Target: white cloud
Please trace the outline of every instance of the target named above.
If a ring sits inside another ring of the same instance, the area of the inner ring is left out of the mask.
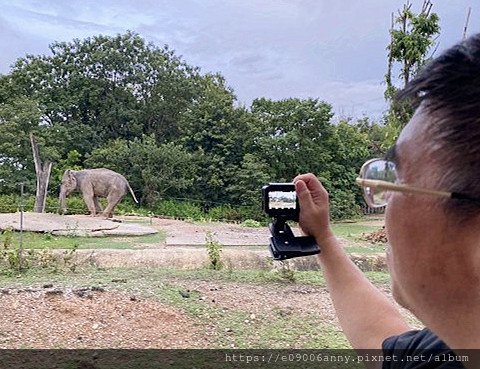
[[[108,0],[99,1],[87,0],[56,1],[52,0],[19,0],[15,2],[0,0],[0,51],[2,55],[0,62],[0,72],[6,73],[15,59],[28,53],[46,53],[50,42],[83,38],[101,33],[112,35],[129,29],[139,32],[142,36],[160,46],[168,44],[191,65],[200,66],[204,72],[221,72],[234,89],[240,101],[248,105],[254,97],[280,98],[293,97],[311,97],[324,99],[332,104],[336,112],[348,115],[379,115],[384,107],[382,82],[386,67],[386,47],[389,39],[390,13],[403,6],[404,0],[366,0],[362,1],[298,0]],[[461,36],[467,7],[474,7],[470,22],[470,34],[479,30],[478,11],[471,0],[459,0],[455,2],[437,2],[434,7],[441,17],[442,31],[440,50],[458,40]],[[419,9],[422,0],[414,1],[414,8]]]

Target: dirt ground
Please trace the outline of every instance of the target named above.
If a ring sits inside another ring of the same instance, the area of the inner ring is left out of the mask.
[[[208,232],[212,232],[215,238],[224,246],[250,246],[259,245],[263,246],[267,245],[269,241],[270,233],[267,227],[251,228],[241,226],[241,225],[216,222],[206,223],[199,223],[187,222],[179,220],[155,218],[153,220],[153,227],[165,231],[167,235],[166,245],[173,246],[204,245],[206,236]]]
[[[144,299],[128,293],[91,288],[61,288],[48,285],[42,287],[32,288],[9,288],[0,290],[0,308],[3,313],[3,318],[0,322],[0,349],[17,348],[183,348],[216,348],[212,344],[220,334],[232,342],[228,347],[235,348],[235,328],[219,331],[215,321],[202,321],[176,308],[162,304],[152,299]],[[248,318],[243,323],[251,328],[252,338],[255,334],[255,327],[261,322],[269,322],[275,315],[304,317],[313,316],[321,318],[322,323],[335,331],[341,332],[328,292],[325,288],[296,285],[275,286],[275,294],[271,291],[272,286],[252,285],[231,282],[187,281],[181,280],[176,283],[180,291],[195,291],[198,295],[188,298],[196,298],[202,303],[226,311],[244,312]],[[307,342],[292,342],[293,347]],[[390,291],[386,288],[385,292],[390,296]]]
[[[0,291],[0,309],[3,315],[0,321],[0,349],[7,348],[217,348],[212,344],[219,335],[231,336],[231,347],[235,347],[235,331],[218,331],[215,321],[201,320],[175,307],[163,304],[154,299],[148,299],[109,288],[67,288],[48,284],[41,286],[22,288],[5,288]],[[321,317],[322,322],[341,332],[327,289],[296,284],[275,286],[275,294],[270,286],[225,282],[178,280],[172,277],[171,281],[179,290],[196,291],[195,298],[204,304],[228,311],[232,310],[244,312],[248,317],[244,324],[251,326],[253,335],[259,321],[267,321],[275,314]],[[153,218],[150,226],[167,234],[165,243],[153,246],[151,250],[95,250],[103,253],[106,260],[115,260],[115,253],[120,256],[117,260],[136,260],[137,265],[150,266],[145,257],[149,251],[153,256],[163,252],[163,257],[171,267],[178,267],[174,261],[189,255],[194,260],[198,260],[200,253],[191,252],[198,246],[205,245],[205,236],[212,231],[216,239],[227,247],[223,252],[238,252],[243,247],[262,247],[252,254],[252,258],[259,257],[264,258],[269,254],[265,247],[268,242],[269,232],[266,228],[246,228],[239,225],[216,223],[191,223],[175,220]],[[164,255],[177,255],[177,259],[170,259]],[[128,217],[123,221],[132,222],[136,218]],[[230,254],[233,259],[240,254]],[[389,288],[384,291],[390,296]],[[199,252],[205,253],[203,248]]]
[[[2,319],[0,323],[0,348],[149,348],[153,347],[186,348],[197,348],[198,342],[192,338],[197,330],[193,321],[182,312],[156,302],[144,300],[123,293],[89,289],[37,288],[16,289],[12,288],[0,290],[0,308],[2,312]]]

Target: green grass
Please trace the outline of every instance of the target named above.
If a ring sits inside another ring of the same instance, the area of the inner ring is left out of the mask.
[[[14,283],[27,284],[40,284],[44,282],[53,282],[107,285],[112,285],[112,280],[128,280],[134,288],[137,282],[144,282],[151,281],[155,283],[166,280],[205,281],[220,282],[231,282],[262,285],[266,284],[277,285],[295,284],[322,287],[326,285],[321,271],[294,271],[295,282],[287,281],[273,271],[255,270],[224,270],[216,271],[208,269],[202,269],[188,270],[168,268],[113,268],[101,269],[89,267],[82,267],[79,272],[58,274],[42,269],[30,269],[18,274],[3,275],[0,281],[0,287]],[[390,278],[388,272],[366,272],[365,274],[370,281],[377,285],[386,285],[390,283]],[[149,288],[149,286],[140,283],[140,287]],[[129,284],[121,284],[127,286]]]
[[[379,229],[379,227],[355,223],[333,223],[332,226],[334,232],[336,236],[342,238],[353,241],[358,241],[362,235],[362,233],[370,233]]]
[[[147,245],[162,244],[166,238],[165,232],[161,231],[159,233],[151,235],[139,236],[117,237],[84,237],[62,236],[56,236],[48,233],[24,232],[22,237],[23,239],[23,247],[26,249],[70,249],[76,246],[80,249],[123,249],[142,248]],[[14,245],[19,245],[21,236],[19,232],[15,232],[13,238]],[[3,235],[0,242],[3,243]]]
[[[160,230],[159,234],[143,236],[113,237],[87,237],[57,236],[32,232],[23,232],[23,242],[24,248],[41,249],[45,248],[58,249],[69,249],[76,246],[80,249],[123,249],[142,248],[147,245],[162,244],[166,239],[166,233]],[[347,252],[354,253],[372,254],[384,252],[385,245],[381,244],[372,244],[361,240],[362,234],[373,232],[379,227],[362,224],[354,223],[334,223],[332,226],[334,233],[339,237],[349,241]],[[146,218],[142,219],[127,220],[126,222],[149,224],[150,220]],[[20,240],[20,232],[14,232],[14,241],[17,245]],[[0,244],[3,240],[3,236],[0,236]],[[269,240],[265,240],[266,245]]]

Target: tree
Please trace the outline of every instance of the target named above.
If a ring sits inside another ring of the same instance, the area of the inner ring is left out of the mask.
[[[0,103],[7,103],[15,97],[24,97],[38,102],[41,113],[41,123],[55,134],[54,140],[64,142],[61,156],[65,157],[69,151],[76,150],[83,156],[110,140],[119,138],[128,140],[154,133],[157,143],[167,142],[178,137],[178,124],[180,116],[196,98],[198,81],[201,77],[197,68],[190,67],[179,58],[167,46],[160,48],[146,42],[135,33],[129,32],[112,37],[100,35],[82,40],[77,39],[71,42],[55,42],[50,47],[52,56],[39,56],[29,55],[16,61],[10,75],[6,76],[3,84],[5,93],[0,93]]]
[[[427,54],[435,43],[436,37],[440,33],[439,19],[438,15],[432,11],[433,5],[430,0],[424,0],[421,11],[416,15],[411,9],[412,5],[408,0],[402,10],[398,10],[398,15],[396,18],[392,13],[392,26],[390,31],[391,41],[387,48],[388,52],[388,66],[385,78],[386,86],[385,99],[391,103],[387,115],[387,123],[390,127],[388,141],[391,143],[396,139],[400,130],[410,119],[413,113],[413,109],[409,103],[395,101],[395,96],[399,88],[394,84],[392,75],[398,63],[400,70],[398,77],[403,87],[411,80],[428,59]]]
[[[24,183],[26,192],[33,192],[35,188],[35,174],[29,135],[32,131],[42,137],[43,131],[39,125],[40,117],[41,113],[37,102],[31,99],[24,97],[18,97],[13,99],[7,104],[0,104],[0,172],[1,188],[3,193],[18,193],[18,187],[19,183]]]
[[[331,163],[331,152],[327,147],[334,130],[330,120],[333,115],[330,104],[314,99],[289,99],[277,101],[262,98],[253,101],[251,110],[256,122],[254,126],[255,134],[253,152],[262,161],[270,164],[274,177],[270,180],[280,182],[291,181],[297,174],[310,171],[320,173]]]
[[[177,141],[186,148],[193,156],[198,169],[195,185],[195,195],[200,199],[206,202],[230,202],[235,203],[240,200],[238,196],[232,194],[231,188],[237,184],[237,172],[243,161],[248,141],[251,137],[250,128],[248,124],[249,114],[245,109],[235,107],[235,97],[231,89],[227,87],[223,76],[217,75],[206,75],[200,84],[201,90],[197,101],[183,115],[181,121],[181,139]]]
[[[46,200],[50,175],[52,167],[52,162],[46,160],[42,163],[40,156],[40,151],[37,142],[32,132],[29,136],[32,148],[36,175],[36,195],[34,207],[34,212],[40,213],[44,213],[45,211]]]
[[[141,202],[148,205],[152,205],[158,200],[165,197],[180,196],[191,189],[195,176],[196,168],[193,162],[191,154],[187,153],[185,149],[173,143],[157,145],[153,135],[130,141],[120,139],[110,142],[106,145],[93,151],[84,162],[88,167],[93,168],[104,167],[118,172],[125,175],[135,192],[141,194]]]

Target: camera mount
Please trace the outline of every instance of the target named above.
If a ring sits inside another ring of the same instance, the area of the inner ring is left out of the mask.
[[[298,257],[313,255],[320,253],[320,249],[316,242],[314,237],[308,236],[295,237],[290,227],[286,222],[287,219],[279,217],[274,219],[274,222],[269,225],[269,228],[272,235],[269,248],[272,255],[275,260],[283,260]]]

